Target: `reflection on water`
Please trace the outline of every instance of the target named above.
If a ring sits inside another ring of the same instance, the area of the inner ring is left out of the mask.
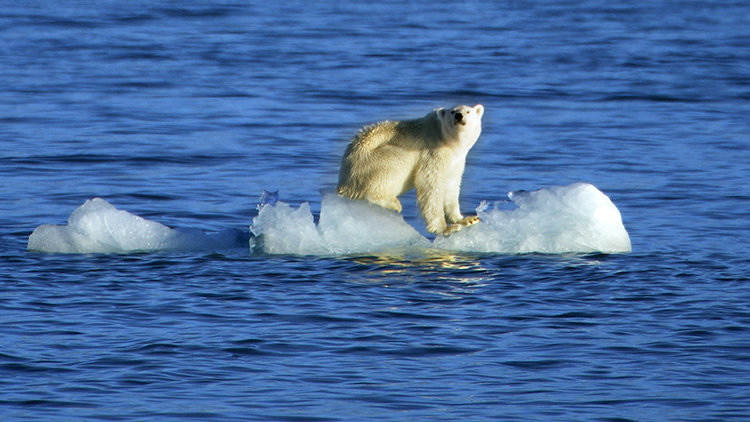
[[[354,257],[349,259],[360,264],[371,266],[382,266],[387,273],[408,272],[416,270],[428,272],[432,270],[439,270],[464,271],[474,273],[480,273],[485,271],[477,259],[471,255],[463,254],[458,254],[443,250],[435,249],[427,249],[418,255],[390,253]]]

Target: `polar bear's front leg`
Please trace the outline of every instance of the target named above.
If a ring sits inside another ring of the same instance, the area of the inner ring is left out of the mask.
[[[481,220],[476,215],[464,217],[461,213],[458,199],[460,186],[457,183],[453,190],[446,198],[446,220],[448,224],[449,233],[448,234],[459,230],[460,228],[472,225],[477,223]]]
[[[473,224],[474,223],[467,223],[467,219],[465,219],[460,210],[459,197],[461,185],[461,181],[464,167],[464,158],[456,160],[447,172],[445,188],[445,207],[446,221],[450,224],[458,224],[462,226]]]
[[[458,194],[456,193],[446,199],[446,220],[448,223],[444,236],[455,232],[459,230],[463,227],[466,227],[478,223],[480,220],[477,215],[464,217],[461,213],[458,201]]]
[[[443,234],[447,229],[442,197],[433,189],[429,186],[417,186],[417,200],[424,219],[427,225],[427,231],[436,234]]]
[[[461,222],[464,218],[460,211],[458,199],[458,194],[452,194],[447,197],[445,201],[445,215],[447,223],[452,224],[457,224]]]

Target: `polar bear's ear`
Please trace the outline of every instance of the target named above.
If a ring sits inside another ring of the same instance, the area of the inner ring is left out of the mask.
[[[443,108],[438,108],[440,109],[437,109],[438,114],[441,118],[445,116],[446,112],[447,111]]]
[[[481,104],[477,104],[474,108],[474,109],[480,119],[482,117],[484,112],[484,108]]]

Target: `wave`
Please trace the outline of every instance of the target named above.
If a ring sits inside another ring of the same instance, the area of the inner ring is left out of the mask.
[[[118,209],[101,198],[89,200],[71,214],[67,226],[41,225],[30,235],[28,245],[30,251],[65,253],[111,253],[213,250],[244,247],[255,253],[328,256],[437,250],[507,254],[534,253],[626,253],[631,251],[630,239],[622,223],[620,212],[606,195],[587,182],[571,185],[550,187],[531,192],[519,191],[508,193],[511,202],[497,202],[491,207],[484,201],[477,209],[481,222],[446,237],[438,236],[432,241],[422,235],[405,221],[401,215],[369,203],[340,197],[332,190],[322,191],[321,210],[317,225],[308,202],[296,208],[278,200],[278,196],[265,192],[249,233],[233,230],[210,234],[197,229],[174,229]],[[516,207],[508,210],[506,204]]]

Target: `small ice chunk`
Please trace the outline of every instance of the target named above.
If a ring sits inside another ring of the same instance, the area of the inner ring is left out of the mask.
[[[481,207],[477,210],[482,222],[462,230],[448,237],[438,237],[434,243],[434,247],[452,250],[465,251],[505,253],[586,253],[593,252],[616,253],[631,252],[630,238],[622,223],[620,212],[606,195],[588,183],[578,183],[567,186],[546,188],[531,192],[520,191],[508,193],[509,197],[518,208],[511,210],[501,210],[497,204],[489,211]]]
[[[72,213],[68,220],[68,226],[43,225],[34,230],[28,240],[28,250],[33,251],[60,253],[120,253],[140,251],[166,251],[222,249],[237,247],[247,237],[237,230],[227,230],[211,235],[197,229],[172,229],[162,224],[119,210],[100,197],[87,201]]]
[[[332,190],[324,190],[322,194],[320,219],[316,227],[308,202],[295,209],[281,201],[272,206],[263,206],[250,229],[257,238],[252,240],[256,248],[268,254],[333,255],[358,254],[400,250],[416,247],[425,249],[431,243],[404,221],[402,216],[394,212],[366,202],[342,198]]]
[[[430,242],[405,221],[401,215],[395,212],[361,200],[354,200],[341,197],[332,190],[324,190],[322,194],[321,212],[318,230],[328,249],[332,252],[338,254],[348,254],[363,253],[403,249],[418,247],[425,248],[430,246]]]
[[[250,240],[252,249],[259,249],[263,252],[271,254],[314,255],[324,255],[329,253],[318,233],[314,222],[314,218],[310,210],[309,203],[304,202],[296,210],[288,204],[280,201],[273,204],[269,203],[262,206],[257,217],[254,218],[249,230],[257,237]]]
[[[276,191],[270,191],[264,190],[262,194],[256,207],[259,212],[265,205],[275,205],[279,198],[278,190]]]

